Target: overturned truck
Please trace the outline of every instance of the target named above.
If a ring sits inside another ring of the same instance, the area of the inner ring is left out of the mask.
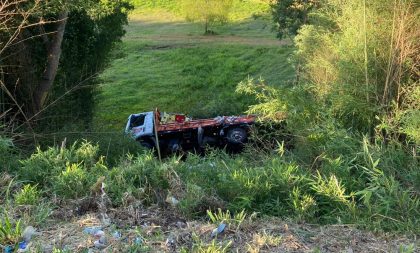
[[[153,112],[146,112],[135,114],[129,116],[125,131],[128,134],[143,146],[150,149],[157,148],[166,153],[171,153],[183,150],[203,150],[205,146],[218,147],[227,147],[234,150],[240,150],[247,141],[250,131],[250,127],[255,121],[255,116],[251,115],[241,116],[220,116],[208,119],[192,119],[183,114],[176,114],[160,113],[157,109]]]

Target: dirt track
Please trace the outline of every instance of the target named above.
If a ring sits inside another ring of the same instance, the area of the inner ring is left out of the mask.
[[[292,43],[287,40],[280,40],[261,38],[250,38],[238,36],[218,35],[210,35],[206,36],[202,35],[201,36],[193,35],[145,35],[143,36],[132,36],[126,37],[126,40],[138,40],[154,42],[160,42],[177,44],[181,44],[185,43],[189,44],[210,43],[235,44],[257,46],[277,46],[288,45]]]

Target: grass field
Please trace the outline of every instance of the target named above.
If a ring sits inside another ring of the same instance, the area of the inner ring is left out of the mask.
[[[286,41],[278,41],[271,29],[267,4],[257,1],[248,1],[240,8],[236,8],[229,24],[212,28],[218,35],[204,36],[202,23],[187,23],[173,2],[160,0],[155,2],[145,1],[138,1],[136,10],[131,15],[126,35],[120,48],[114,53],[118,56],[101,76],[102,84],[96,97],[97,105],[95,112],[95,127],[116,130],[122,129],[128,114],[151,110],[156,107],[166,111],[184,112],[196,117],[210,117],[220,114],[236,114],[243,113],[252,101],[250,98],[234,93],[237,83],[249,77],[262,78],[272,85],[286,85],[293,80],[294,74],[288,59],[293,49]]]

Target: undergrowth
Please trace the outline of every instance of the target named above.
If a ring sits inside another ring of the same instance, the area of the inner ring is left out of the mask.
[[[366,139],[356,141],[349,147],[347,141],[337,137],[332,148],[323,145],[325,152],[313,165],[307,166],[296,158],[293,153],[287,150],[281,154],[268,154],[251,148],[242,155],[236,156],[229,155],[221,151],[210,151],[205,157],[189,154],[184,162],[180,157],[171,157],[160,163],[150,152],[136,156],[128,155],[115,167],[109,167],[98,153],[99,147],[86,141],[64,146],[51,147],[45,150],[38,149],[33,155],[21,161],[20,169],[10,172],[15,178],[15,184],[1,183],[2,191],[9,191],[8,200],[2,204],[10,208],[14,205],[25,205],[34,206],[53,196],[66,200],[79,199],[93,195],[93,186],[101,177],[105,177],[106,192],[114,206],[125,206],[130,199],[137,199],[145,205],[157,203],[164,204],[168,197],[176,199],[176,209],[186,217],[195,218],[210,213],[214,222],[226,220],[239,225],[247,213],[257,212],[261,215],[273,215],[298,221],[324,224],[349,223],[374,230],[397,231],[418,233],[419,224],[418,169],[416,161],[411,158],[409,154],[401,151],[396,144],[384,146],[380,143],[371,143]],[[348,150],[340,155],[333,155],[336,148]],[[45,219],[45,208],[36,214]]]

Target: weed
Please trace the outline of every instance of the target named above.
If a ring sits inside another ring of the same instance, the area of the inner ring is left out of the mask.
[[[262,234],[258,233],[253,236],[253,238],[252,242],[247,244],[247,252],[254,253],[258,253],[262,249],[266,249],[272,247],[276,247],[280,245],[282,240],[282,236],[276,236],[269,234],[264,231]]]
[[[41,193],[39,191],[37,187],[37,185],[33,185],[27,184],[23,186],[23,187],[20,191],[14,194],[15,203],[19,205],[37,205],[41,197]]]
[[[302,194],[298,187],[295,187],[290,194],[290,199],[298,221],[305,221],[305,220],[313,218],[315,214],[316,210],[316,202],[312,196],[308,194]]]
[[[7,245],[5,246],[11,245],[15,247],[16,248],[22,233],[22,226],[20,220],[18,220],[14,225],[12,222],[9,218],[7,214],[4,214],[4,218],[1,220],[0,225],[0,244],[3,245]]]
[[[194,243],[192,247],[192,251],[194,252],[203,253],[223,253],[228,252],[228,251],[232,244],[232,241],[224,242],[219,242],[214,239],[210,243],[206,243],[201,240],[198,236],[193,234],[193,239]]]
[[[212,223],[216,224],[225,223],[238,229],[244,221],[246,217],[246,215],[245,210],[243,210],[232,215],[231,214],[229,210],[226,210],[224,213],[220,208],[215,212],[213,212],[209,210],[207,210],[207,215]]]
[[[57,194],[66,198],[70,198],[75,199],[88,195],[90,191],[89,192],[90,187],[94,182],[83,168],[81,164],[72,163],[74,164],[67,164],[65,171],[62,171],[62,173],[55,177],[53,184],[54,190]]]
[[[415,251],[415,245],[413,244],[409,244],[411,245],[400,245],[398,252],[401,253],[414,253]]]

